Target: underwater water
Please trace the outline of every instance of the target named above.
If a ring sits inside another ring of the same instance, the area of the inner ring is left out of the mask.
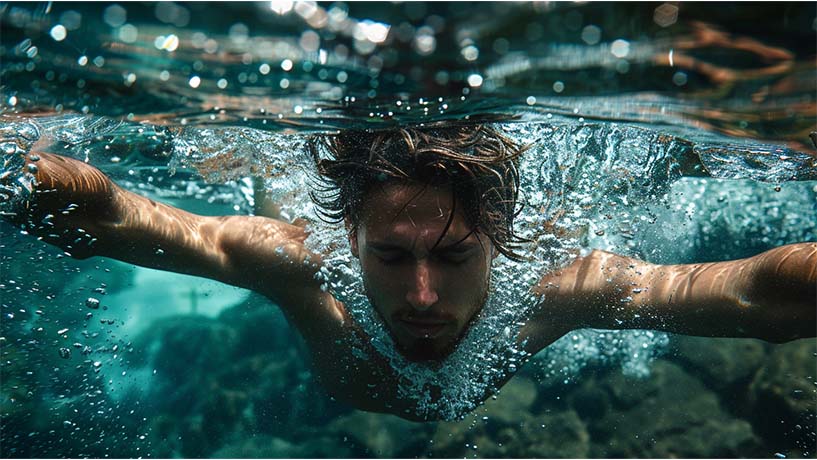
[[[809,136],[817,124],[817,10],[813,3],[640,3],[292,2],[278,0],[260,3],[0,3],[0,141],[5,155],[36,148],[89,162],[127,190],[203,215],[255,215],[264,199],[280,204],[281,219],[304,218],[315,230],[307,246],[324,255],[326,283],[404,378],[399,394],[446,421],[420,423],[354,409],[330,398],[313,377],[305,345],[274,304],[256,294],[208,280],[147,269],[105,258],[75,259],[2,220],[0,230],[0,456],[16,457],[817,457],[817,340],[807,338],[779,345],[751,339],[699,338],[649,331],[574,330],[516,370],[513,339],[526,312],[525,293],[541,272],[563,265],[577,251],[604,249],[658,263],[692,263],[747,257],[782,244],[817,240],[817,147]],[[526,207],[517,222],[523,235],[554,228],[533,247],[535,261],[521,266],[499,257],[486,310],[442,368],[433,372],[402,359],[366,301],[343,228],[320,221],[307,194],[314,165],[305,151],[306,135],[340,130],[466,119],[486,121],[530,148],[520,166]],[[473,399],[489,386],[498,367],[517,374],[488,402],[473,408]],[[444,389],[441,403],[427,404],[428,385]]]

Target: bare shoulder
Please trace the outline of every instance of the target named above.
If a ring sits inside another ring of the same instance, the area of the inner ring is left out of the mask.
[[[231,284],[239,285],[257,291],[283,306],[289,303],[319,302],[326,294],[321,288],[321,282],[315,277],[322,264],[321,256],[307,249],[304,243],[308,235],[307,229],[301,226],[270,218],[251,216],[229,216],[217,218],[211,231],[219,233],[216,240],[220,250],[226,259]]]
[[[526,350],[531,353],[536,353],[572,330],[587,327],[600,327],[599,319],[605,317],[602,306],[616,303],[616,299],[622,297],[622,291],[617,286],[628,284],[625,280],[641,277],[645,274],[649,264],[602,250],[594,250],[587,255],[578,257],[566,266],[543,274],[539,282],[531,289],[539,300],[523,330],[519,340],[527,340]]]

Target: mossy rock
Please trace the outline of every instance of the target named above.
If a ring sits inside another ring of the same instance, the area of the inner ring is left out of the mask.
[[[755,452],[760,443],[748,422],[733,416],[723,409],[716,393],[710,390],[698,379],[687,373],[678,365],[660,359],[654,363],[650,377],[644,379],[624,376],[617,371],[599,383],[609,392],[611,405],[603,417],[586,419],[593,438],[592,456],[636,457],[729,457],[746,455]]]
[[[672,338],[672,345],[676,350],[666,358],[682,365],[686,369],[692,372],[697,376],[709,387],[719,391],[730,389],[742,384],[748,384],[764,363],[767,352],[767,344],[758,340],[746,339],[710,338],[677,335]]]
[[[814,456],[817,449],[815,438],[817,407],[817,339],[803,339],[797,341],[775,346],[750,386],[751,420],[756,429],[774,449],[788,451],[791,455]]]
[[[347,415],[335,419],[326,428],[334,440],[341,441],[358,456],[388,458],[408,456],[412,456],[429,441],[427,425],[420,423],[413,422],[391,415],[355,411]]]

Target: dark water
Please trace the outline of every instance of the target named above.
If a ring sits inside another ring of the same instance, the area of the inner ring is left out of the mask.
[[[10,3],[0,4],[0,118],[3,140],[30,148],[27,132],[52,151],[91,162],[128,189],[200,214],[249,214],[260,189],[278,198],[298,193],[303,134],[341,128],[466,119],[500,120],[515,137],[536,144],[525,184],[534,192],[545,185],[565,198],[558,205],[587,230],[575,245],[608,249],[660,263],[685,263],[746,257],[781,244],[817,240],[817,167],[810,132],[815,129],[817,9],[813,3],[357,3]],[[303,345],[274,305],[245,291],[194,278],[151,271],[107,259],[74,260],[3,222],[0,258],[0,456],[15,457],[815,457],[817,399],[817,343],[811,338],[780,345],[753,340],[692,338],[643,331],[628,333],[577,331],[542,352],[493,399],[460,421],[419,424],[352,409],[329,399],[313,379]],[[302,191],[288,210],[295,214],[307,208]]]

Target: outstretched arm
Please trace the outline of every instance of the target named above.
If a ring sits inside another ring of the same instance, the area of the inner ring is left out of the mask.
[[[318,282],[313,278],[320,262],[317,257],[308,253],[303,244],[306,234],[303,228],[273,219],[243,216],[211,217],[196,215],[146,198],[118,187],[98,169],[79,161],[52,154],[36,152],[26,157],[26,168],[33,172],[36,182],[33,193],[8,219],[48,242],[58,246],[74,257],[105,256],[147,267],[201,276],[257,291],[271,298],[285,308],[292,305],[314,304],[321,297]],[[333,307],[334,303],[327,300],[327,306]]]
[[[533,322],[553,321],[545,318],[559,318],[558,325],[565,330],[584,327],[607,329],[644,328],[693,335],[725,337],[752,337],[774,342],[780,342],[817,335],[817,243],[800,243],[776,248],[750,258],[722,262],[680,265],[657,265],[603,251],[595,251],[562,270],[546,275],[537,288],[542,297],[541,309]]]

